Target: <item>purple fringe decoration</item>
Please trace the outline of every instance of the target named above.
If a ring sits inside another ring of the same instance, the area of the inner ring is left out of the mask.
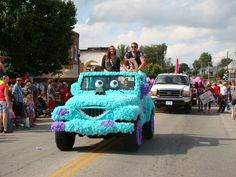
[[[141,84],[141,93],[140,98],[143,99],[143,97],[147,95],[150,91],[150,89],[149,84],[145,83],[143,84]]]
[[[57,115],[62,116],[63,116],[69,113],[69,111],[67,109],[63,108],[61,109],[58,111],[57,110]]]
[[[60,132],[65,130],[65,126],[64,122],[60,121],[58,122],[53,122],[51,125],[51,130],[55,132]]]
[[[111,120],[105,120],[107,121],[102,121],[101,124],[102,126],[107,127],[113,127],[114,126],[114,122]]]

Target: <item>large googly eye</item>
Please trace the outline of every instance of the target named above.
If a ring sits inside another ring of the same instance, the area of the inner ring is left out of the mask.
[[[115,88],[117,88],[119,84],[117,80],[112,80],[110,83],[110,87]]]
[[[101,80],[97,80],[95,83],[95,87],[99,88],[100,86],[100,88],[103,87],[103,81]]]

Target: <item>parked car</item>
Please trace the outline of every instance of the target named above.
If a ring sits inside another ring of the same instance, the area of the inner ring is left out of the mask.
[[[57,147],[62,151],[69,150],[73,147],[76,134],[80,136],[97,137],[104,137],[104,138],[118,134],[124,136],[123,140],[126,150],[131,151],[136,151],[142,143],[142,137],[148,139],[152,138],[154,131],[154,122],[155,106],[151,98],[148,94],[150,90],[149,86],[146,82],[146,75],[141,72],[85,72],[80,74],[78,81],[71,86],[71,93],[74,95],[68,100],[64,106],[56,107],[52,113],[52,118],[54,121],[51,127],[55,134],[55,139]]]
[[[185,113],[190,113],[192,106],[192,93],[191,91],[189,79],[187,75],[183,74],[167,73],[163,73],[165,74],[159,74],[155,80],[155,82],[151,89],[151,90],[150,94],[154,102],[156,107],[179,108],[184,108]]]

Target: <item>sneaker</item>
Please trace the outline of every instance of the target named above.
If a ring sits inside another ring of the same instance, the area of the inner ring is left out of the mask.
[[[4,135],[6,133],[12,133],[7,130],[5,130],[3,131]]]

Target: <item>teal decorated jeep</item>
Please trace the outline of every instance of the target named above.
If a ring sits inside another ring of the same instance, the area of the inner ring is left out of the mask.
[[[97,137],[106,137],[118,134],[122,135],[125,148],[129,151],[136,151],[142,143],[142,138],[152,139],[154,131],[154,119],[155,107],[151,98],[148,94],[150,90],[148,83],[146,81],[146,75],[142,72],[85,72],[80,74],[78,81],[71,86],[71,92],[73,96],[67,101],[65,105],[56,107],[52,113],[52,118],[54,122],[52,123],[51,128],[55,133],[55,139],[57,147],[61,150],[64,151],[72,149],[75,139],[76,133],[80,136]]]

